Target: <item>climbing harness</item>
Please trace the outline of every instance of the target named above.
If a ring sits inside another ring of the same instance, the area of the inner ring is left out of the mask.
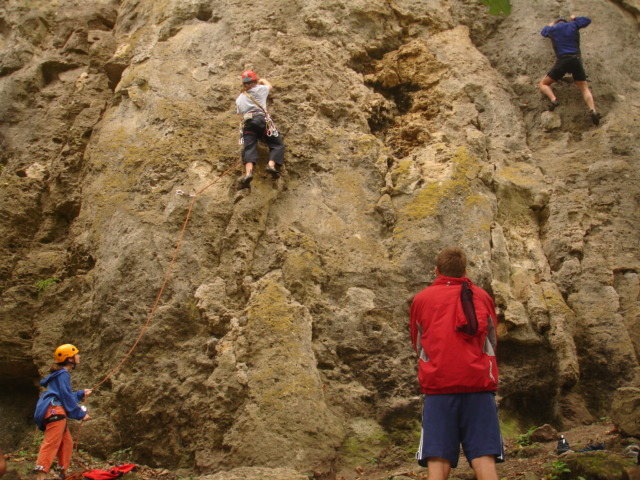
[[[261,109],[265,116],[266,124],[266,130],[265,132],[267,136],[274,137],[278,137],[279,133],[274,122],[265,108],[260,105],[255,98],[246,91],[242,93],[247,96],[253,103]]]

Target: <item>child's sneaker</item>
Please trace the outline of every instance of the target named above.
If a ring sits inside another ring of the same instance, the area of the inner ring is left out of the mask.
[[[601,117],[601,116],[597,111],[593,110],[590,112],[591,119],[594,125],[599,125]]]
[[[280,173],[277,169],[270,166],[267,166],[265,171],[271,175],[273,179],[277,179],[280,177]]]
[[[240,179],[238,188],[239,190],[241,189],[250,188],[250,185],[253,179],[253,175],[249,175],[245,176]]]

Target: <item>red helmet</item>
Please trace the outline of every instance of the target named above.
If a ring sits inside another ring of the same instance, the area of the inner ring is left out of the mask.
[[[258,76],[251,70],[247,70],[241,73],[241,75],[242,83],[246,83],[255,82],[259,80]]]

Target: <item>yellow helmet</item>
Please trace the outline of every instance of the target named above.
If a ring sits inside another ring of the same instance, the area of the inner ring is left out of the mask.
[[[61,363],[74,356],[80,352],[74,345],[70,344],[66,344],[58,346],[54,352],[54,363]]]

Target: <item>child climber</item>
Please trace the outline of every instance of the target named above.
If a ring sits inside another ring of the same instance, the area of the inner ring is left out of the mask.
[[[40,385],[47,388],[41,395],[37,403],[34,415],[34,419],[39,428],[45,432],[34,470],[37,474],[35,480],[44,480],[49,472],[54,457],[58,457],[58,465],[61,470],[60,477],[65,478],[66,472],[70,465],[73,445],[67,422],[67,418],[84,421],[90,419],[85,407],[77,404],[92,393],[91,389],[72,391],[70,371],[74,369],[80,362],[79,350],[71,344],[65,344],[58,347],[54,352],[54,363],[51,368],[49,375],[41,381]]]
[[[272,123],[266,109],[267,98],[272,88],[272,84],[265,79],[261,79],[251,70],[246,70],[241,74],[242,86],[242,93],[236,98],[236,111],[243,117],[242,124],[242,140],[244,147],[242,158],[245,168],[245,175],[240,179],[239,189],[249,188],[253,177],[253,169],[258,159],[257,141],[262,141],[266,143],[269,149],[269,158],[266,170],[275,180],[280,176],[279,168],[284,164],[284,142]]]

